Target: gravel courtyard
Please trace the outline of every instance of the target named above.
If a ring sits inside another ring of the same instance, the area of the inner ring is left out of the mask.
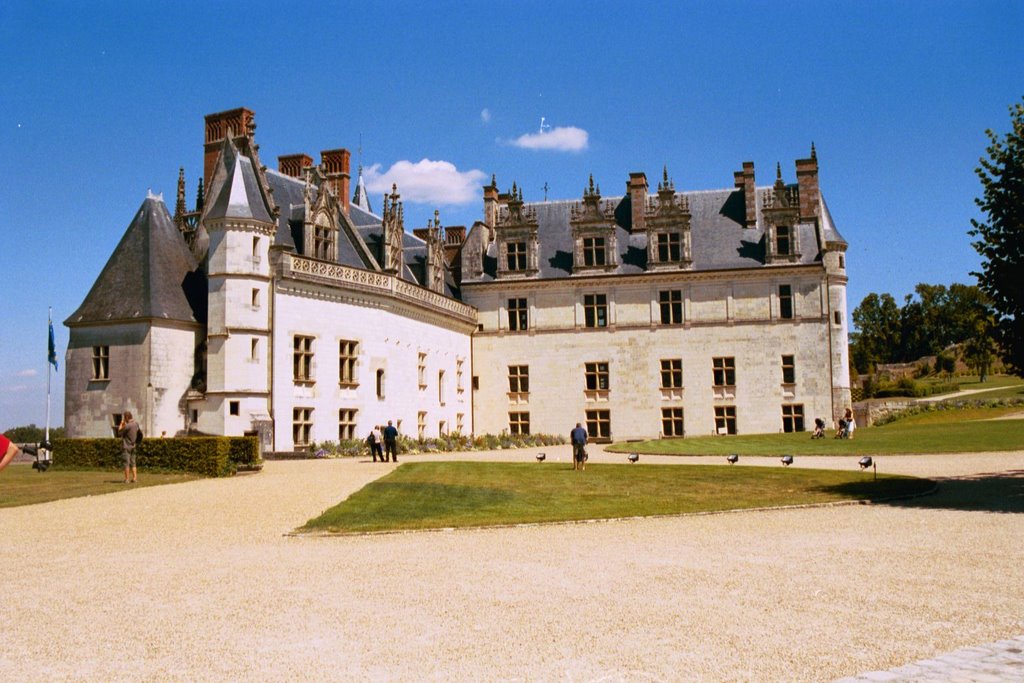
[[[1024,634],[1024,452],[949,456],[890,456],[879,460],[880,471],[948,477],[936,495],[901,504],[833,507],[542,526],[325,538],[288,536],[288,532],[395,466],[351,460],[268,462],[262,473],[0,510],[0,623],[5,635],[0,661],[0,680],[197,680],[748,681],[826,681],[901,665],[952,650]],[[549,453],[544,467],[566,467],[567,446],[459,457],[532,461],[537,450]],[[853,458],[798,458],[797,467],[857,467]],[[724,463],[723,459],[642,457],[641,462]],[[779,466],[777,459],[744,458],[738,466]],[[623,455],[595,452],[593,461],[625,462]]]

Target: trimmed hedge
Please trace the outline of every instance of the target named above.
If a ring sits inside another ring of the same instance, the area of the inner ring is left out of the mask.
[[[137,466],[141,469],[188,472],[213,477],[232,476],[239,469],[257,469],[262,465],[258,453],[258,445],[255,437],[191,437],[146,439],[136,448]],[[122,441],[117,438],[91,439],[53,439],[54,451],[52,468],[57,469],[108,469],[117,470],[123,468]]]

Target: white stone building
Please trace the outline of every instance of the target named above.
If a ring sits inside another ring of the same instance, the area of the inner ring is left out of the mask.
[[[148,196],[80,308],[69,319],[65,425],[70,436],[108,436],[124,410],[132,410],[148,435],[260,433],[265,448],[285,452],[318,442],[365,437],[372,427],[393,419],[404,435],[430,437],[446,433],[565,432],[579,420],[600,440],[804,429],[814,417],[836,418],[850,402],[847,362],[845,242],[835,229],[818,189],[816,155],[797,162],[797,184],[755,188],[752,163],[736,174],[734,189],[676,194],[666,172],[654,197],[643,174],[631,174],[624,197],[602,198],[592,180],[579,202],[524,203],[518,187],[500,194],[494,181],[484,189],[484,219],[466,231],[433,223],[408,235],[397,190],[385,197],[379,214],[373,213],[361,179],[350,202],[349,152],[328,149],[317,166],[304,154],[279,157],[278,172],[260,164],[252,111],[238,109],[206,116],[205,165],[194,211],[186,210],[183,173],[173,218],[161,198]]]

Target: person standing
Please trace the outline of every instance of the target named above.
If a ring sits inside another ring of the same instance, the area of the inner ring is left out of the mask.
[[[14,458],[20,451],[19,447],[11,442],[4,434],[0,433],[0,470],[3,470]]]
[[[375,425],[372,433],[374,438],[374,453],[380,456],[380,460],[384,462],[383,436],[380,425]]]
[[[393,425],[390,419],[383,431],[384,444],[386,452],[383,460],[387,463],[389,454],[392,461],[397,463],[397,443],[398,431]]]
[[[585,448],[588,440],[587,430],[582,427],[581,423],[577,423],[575,428],[570,432],[570,439],[572,444],[574,469],[585,470],[586,451]]]
[[[122,440],[124,468],[124,483],[135,483],[137,480],[136,457],[135,450],[140,428],[130,411],[126,411],[123,416],[117,434]]]
[[[856,422],[853,413],[852,408],[846,408],[845,414],[847,438],[852,439],[854,438],[854,432],[856,428]]]
[[[366,440],[368,446],[370,450],[373,461],[375,464],[377,461],[377,453],[378,443],[375,436],[376,432],[376,428],[371,430],[371,431]]]

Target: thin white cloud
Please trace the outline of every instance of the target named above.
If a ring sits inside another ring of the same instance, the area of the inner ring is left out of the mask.
[[[489,123],[491,119],[491,113],[488,108],[484,108],[480,113],[480,117],[483,123]]]
[[[37,376],[38,372],[36,369],[25,369],[16,373],[16,377],[33,377]]]
[[[369,192],[376,194],[390,193],[393,185],[397,185],[398,191],[404,201],[437,205],[463,205],[478,201],[480,186],[487,176],[480,170],[459,171],[453,163],[446,161],[436,161],[424,158],[418,162],[403,160],[396,162],[385,172],[381,173],[381,164],[375,164],[363,170],[364,181]]]
[[[514,146],[526,149],[537,150],[551,150],[556,151],[579,152],[587,149],[589,136],[588,132],[580,128],[569,126],[567,127],[557,127],[533,133],[524,134],[509,143]]]
[[[30,385],[24,384],[20,385],[16,385],[5,387],[4,391],[10,393],[18,393],[22,392],[27,391],[31,388]]]

